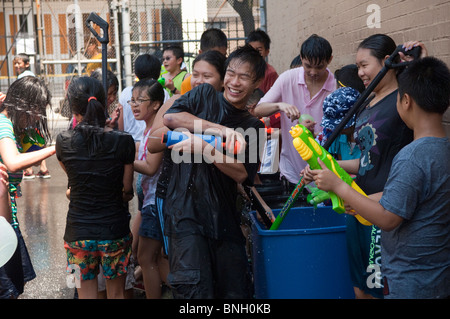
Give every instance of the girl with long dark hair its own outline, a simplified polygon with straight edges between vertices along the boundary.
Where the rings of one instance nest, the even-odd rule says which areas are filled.
[[[25,283],[36,277],[26,246],[21,233],[17,217],[16,197],[20,196],[20,183],[22,179],[24,169],[36,164],[55,153],[54,146],[47,147],[28,153],[22,153],[21,137],[27,129],[38,130],[45,141],[44,145],[51,140],[47,124],[47,109],[51,101],[51,95],[44,82],[35,77],[28,76],[17,80],[11,85],[4,100],[0,105],[0,161],[7,167],[9,182],[9,192],[11,201],[12,215],[11,223],[18,237],[18,245],[14,255],[0,270],[0,298],[17,298],[23,291]]]
[[[108,298],[123,298],[127,270],[131,252],[132,237],[129,226],[130,216],[127,203],[133,196],[133,163],[135,155],[135,145],[131,135],[105,127],[106,120],[105,105],[105,93],[101,83],[96,79],[88,77],[73,79],[68,89],[68,101],[78,125],[72,130],[64,131],[56,137],[56,153],[61,165],[67,174],[69,190],[68,194],[70,201],[64,238],[68,262],[68,270],[79,269],[80,274],[78,291],[79,298],[97,298],[98,286],[97,276],[101,267],[105,278]]]

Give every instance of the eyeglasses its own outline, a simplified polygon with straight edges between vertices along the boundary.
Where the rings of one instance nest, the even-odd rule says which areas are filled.
[[[150,101],[150,99],[140,99],[136,100],[130,100],[126,102],[130,105],[136,105],[138,106],[142,104],[142,103],[146,101]]]

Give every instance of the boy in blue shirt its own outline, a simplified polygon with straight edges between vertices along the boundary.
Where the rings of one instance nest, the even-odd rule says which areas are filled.
[[[450,144],[442,124],[443,115],[449,106],[450,94],[450,71],[442,61],[432,57],[428,57],[413,62],[398,76],[399,90],[397,101],[398,112],[408,127],[414,131],[414,141],[407,145],[396,155],[380,201],[376,202],[361,195],[339,179],[321,163],[323,170],[310,171],[318,188],[328,191],[333,191],[363,217],[382,229],[381,242],[381,254],[383,261],[384,298],[450,298],[450,160]]]

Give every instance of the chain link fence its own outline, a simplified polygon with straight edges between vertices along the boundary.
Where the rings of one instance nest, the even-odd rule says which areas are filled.
[[[95,12],[109,24],[108,65],[118,78],[121,89],[134,83],[134,61],[140,54],[149,53],[161,58],[163,47],[171,45],[181,45],[185,52],[185,61],[189,72],[191,63],[198,53],[201,34],[210,27],[223,29],[229,40],[228,52],[245,43],[246,34],[259,26],[260,6],[258,0],[101,0],[94,2],[90,0],[2,0],[0,8],[0,91],[6,92],[8,87],[17,77],[13,64],[14,55],[24,52],[30,56],[30,69],[38,76],[44,79],[48,85],[54,98],[53,106],[57,108],[64,98],[67,85],[73,77],[86,74],[87,67],[91,62],[101,66],[101,47],[84,23],[91,12]]]

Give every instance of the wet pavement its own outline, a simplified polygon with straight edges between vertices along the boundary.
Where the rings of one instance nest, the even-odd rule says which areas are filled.
[[[31,180],[23,180],[22,185],[22,196],[17,200],[19,224],[25,241],[36,273],[36,278],[25,285],[25,290],[19,299],[72,299],[74,295],[74,289],[67,286],[66,281],[66,257],[63,238],[69,201],[66,197],[65,192],[67,188],[67,176],[58,163],[56,156],[52,156],[45,161],[51,175],[49,179],[36,178]],[[69,119],[56,115],[49,118],[49,126],[54,137],[62,130],[67,128]],[[130,211],[133,215],[136,205],[134,201],[130,203]],[[39,172],[39,167],[34,167],[34,173]]]

